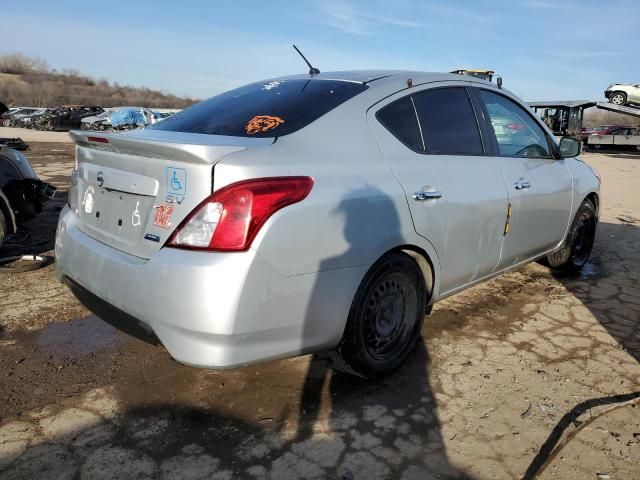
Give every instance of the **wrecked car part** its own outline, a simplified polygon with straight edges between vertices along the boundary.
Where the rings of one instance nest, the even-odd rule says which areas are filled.
[[[120,131],[141,128],[153,123],[155,114],[149,110],[138,107],[124,107],[109,111],[94,117],[88,117],[82,120],[82,130],[111,131]]]
[[[81,120],[86,117],[96,115],[104,112],[103,107],[91,106],[75,106],[65,106],[54,109],[40,116],[33,121],[33,126],[40,130],[63,131],[73,130],[81,128]]]
[[[21,139],[22,138],[16,137],[11,138],[7,137],[2,137],[0,140],[0,144],[9,148],[20,151],[26,151],[30,146]]]
[[[41,181],[23,154],[0,144],[0,248],[6,235],[16,233],[21,225],[35,217],[38,213],[42,212],[43,204],[54,197],[56,189],[53,185]]]

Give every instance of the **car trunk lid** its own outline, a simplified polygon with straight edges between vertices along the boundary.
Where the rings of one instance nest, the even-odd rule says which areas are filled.
[[[113,134],[98,132],[69,132],[77,147],[78,173],[75,178],[76,186],[70,192],[74,199],[78,228],[91,237],[116,249],[141,258],[149,259],[160,249],[177,225],[205,198],[212,193],[213,177],[213,165],[223,157],[250,147],[270,144],[271,140],[164,132],[141,131]]]

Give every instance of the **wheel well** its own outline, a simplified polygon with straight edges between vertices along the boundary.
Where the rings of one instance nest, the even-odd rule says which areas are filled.
[[[585,199],[590,201],[594,206],[596,211],[596,216],[600,215],[599,214],[599,199],[598,195],[594,192],[592,192],[585,197]]]
[[[411,245],[403,245],[395,248],[385,254],[385,255],[393,252],[401,252],[413,258],[421,270],[422,272],[428,294],[427,305],[429,305],[433,293],[434,279],[434,270],[432,262],[427,253],[418,247]]]

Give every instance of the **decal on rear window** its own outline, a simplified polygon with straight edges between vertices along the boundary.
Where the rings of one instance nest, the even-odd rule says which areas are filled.
[[[276,116],[264,115],[257,115],[252,118],[247,124],[245,128],[248,134],[255,134],[259,132],[265,132],[273,129],[285,122],[282,118]]]
[[[185,109],[147,128],[155,130],[257,138],[281,137],[298,131],[368,88],[366,85],[357,82],[311,77],[271,80],[250,84],[219,95]]]

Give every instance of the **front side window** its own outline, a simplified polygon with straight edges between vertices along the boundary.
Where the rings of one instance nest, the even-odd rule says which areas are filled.
[[[449,155],[484,155],[483,146],[477,122],[471,101],[464,86],[426,90],[413,95],[414,102],[422,131],[427,152],[432,154]]]
[[[526,110],[511,100],[503,96],[487,90],[480,89],[480,96],[486,107],[499,149],[500,156],[550,158],[549,145],[545,132]]]

